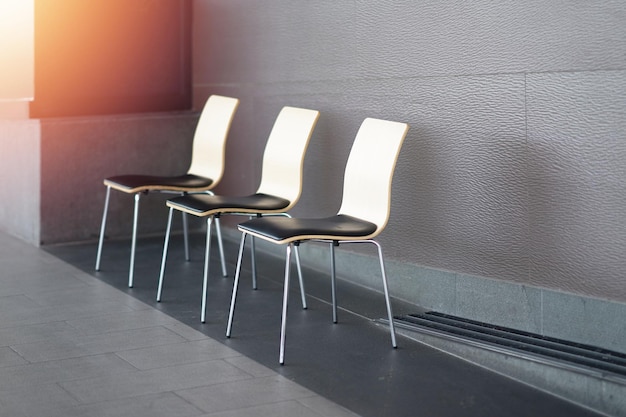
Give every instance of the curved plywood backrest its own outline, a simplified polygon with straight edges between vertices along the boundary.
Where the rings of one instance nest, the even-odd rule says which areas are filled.
[[[267,142],[263,156],[262,172],[260,185],[257,192],[277,196],[289,200],[290,204],[285,211],[291,208],[296,203],[300,196],[302,187],[302,175],[304,158],[307,147],[313,131],[319,117],[319,111],[285,106],[280,112],[275,122]]]
[[[235,112],[239,104],[239,99],[215,95],[208,97],[201,114],[195,131],[193,143],[191,164],[188,173],[212,179],[214,183],[219,182],[224,172],[225,150],[226,141]]]
[[[352,216],[377,224],[377,230],[371,237],[375,236],[383,230],[387,223],[389,217],[391,198],[391,185],[397,159],[403,142],[409,128],[409,124],[370,118],[366,118],[362,124],[358,132],[349,155],[345,170],[342,204],[338,213]]]

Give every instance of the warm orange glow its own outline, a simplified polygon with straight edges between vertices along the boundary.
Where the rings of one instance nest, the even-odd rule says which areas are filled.
[[[35,0],[35,98],[30,108],[32,117],[53,117],[116,113],[180,110],[190,107],[190,0]]]
[[[0,0],[0,102],[16,102],[32,100],[34,93],[34,0]]]

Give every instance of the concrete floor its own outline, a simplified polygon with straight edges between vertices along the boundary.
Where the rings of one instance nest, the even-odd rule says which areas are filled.
[[[570,417],[599,415],[589,410],[399,335],[399,349],[391,349],[388,330],[376,321],[384,315],[384,300],[379,294],[343,282],[339,286],[339,324],[332,324],[327,276],[305,269],[309,309],[302,310],[296,293],[291,294],[285,366],[278,365],[278,353],[283,261],[258,253],[259,291],[250,289],[248,269],[243,272],[232,339],[224,336],[233,279],[220,277],[217,257],[212,261],[206,324],[199,323],[203,246],[203,236],[192,237],[192,261],[184,262],[180,237],[172,239],[162,303],[155,302],[162,238],[141,239],[138,246],[134,289],[127,288],[129,241],[105,242],[101,272],[94,272],[96,245],[92,243],[49,247],[40,250],[0,233],[0,416],[437,416],[566,416]],[[235,244],[227,241],[226,254],[232,276],[236,254]],[[395,302],[395,314],[407,313],[413,307]]]

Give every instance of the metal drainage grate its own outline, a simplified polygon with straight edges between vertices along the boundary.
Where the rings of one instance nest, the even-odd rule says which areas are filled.
[[[579,367],[591,368],[599,371],[612,373],[626,378],[626,355],[621,353],[593,346],[575,343],[499,326],[492,325],[454,316],[433,312],[427,312],[422,314],[412,314],[394,318],[394,322],[400,327],[410,330],[432,333],[463,339],[484,345],[501,347],[509,351],[548,358],[560,362],[564,362]]]

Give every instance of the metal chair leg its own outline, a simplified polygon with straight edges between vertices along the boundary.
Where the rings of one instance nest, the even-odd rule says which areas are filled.
[[[138,192],[134,197],[135,202],[134,206],[133,223],[133,227],[131,247],[131,252],[129,272],[128,287],[131,288],[133,287],[134,270],[135,254],[136,250],[137,232],[138,215],[139,209],[140,195]]]
[[[375,241],[371,240],[370,242],[377,246],[382,276],[383,286],[386,304],[390,330],[392,346],[395,348],[397,348],[395,329],[391,304],[389,296],[387,279],[385,269],[383,258],[382,249],[379,243]]]
[[[305,295],[306,295],[305,290],[303,277],[300,259],[299,254],[299,245],[295,244],[294,247],[294,251],[296,263],[300,286],[302,302],[303,309],[307,309],[307,307]],[[279,213],[278,216],[282,216],[290,218],[292,216],[287,213]]]
[[[250,236],[251,256],[251,265],[252,283],[252,287],[254,290],[258,290],[257,279],[256,256],[256,244],[254,236]]]
[[[187,215],[186,213],[181,211],[183,227],[184,243],[185,259],[186,261],[190,261],[189,243],[188,230],[188,222]]]
[[[306,296],[304,282],[301,268],[299,252],[299,245],[294,245],[294,253],[296,261],[296,265],[298,274],[300,289],[302,305],[302,309],[307,309]]]
[[[240,276],[243,253],[245,245],[246,233],[242,233],[238,255],[235,274],[232,294],[227,327],[226,333],[226,337],[230,339],[231,333],[235,306],[239,280]]]
[[[171,226],[172,220],[173,210],[170,206],[168,217],[166,232],[161,264],[157,294],[156,301],[159,302],[161,301],[162,288],[163,284],[165,267],[167,254],[168,250]]]
[[[95,269],[96,271],[100,271],[101,256],[102,250],[105,231],[107,217],[108,209],[110,194],[110,186],[107,186],[104,207],[101,225],[97,254]]]
[[[227,277],[227,273],[223,242],[221,230],[221,226],[219,217],[215,217],[214,221],[215,221],[217,239],[218,241],[218,246],[222,268],[222,276]]]
[[[286,336],[286,323],[288,307],[289,283],[289,277],[292,245],[293,244],[289,243],[286,250],[285,273],[284,285],[283,302],[282,312],[281,327],[280,346],[279,357],[279,364],[284,365],[285,344]]]
[[[330,258],[331,280],[331,285],[332,307],[333,323],[338,323],[337,312],[336,286],[336,279],[335,256],[335,248],[336,242],[330,242]]]
[[[206,314],[207,293],[208,289],[208,279],[210,259],[211,232],[213,216],[209,216],[207,219],[207,225],[206,238],[204,271],[203,282],[202,296],[201,311],[201,322],[205,324]]]

